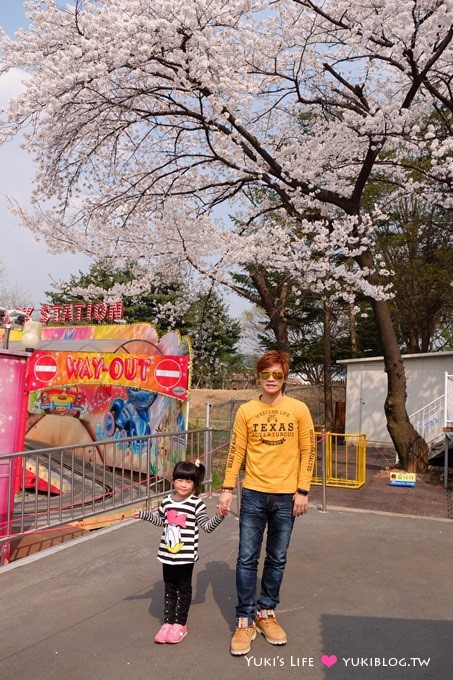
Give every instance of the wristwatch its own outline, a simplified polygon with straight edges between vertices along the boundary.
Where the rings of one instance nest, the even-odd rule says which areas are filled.
[[[304,496],[308,496],[309,491],[302,489],[297,489],[297,493],[302,495]]]

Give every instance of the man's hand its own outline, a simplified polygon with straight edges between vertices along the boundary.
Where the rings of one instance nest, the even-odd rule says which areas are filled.
[[[229,492],[222,492],[219,497],[219,501],[216,507],[218,512],[222,516],[226,516],[230,512],[233,496],[232,492],[228,491]]]
[[[293,497],[293,515],[296,517],[303,515],[308,511],[308,496],[305,496],[296,492]]]

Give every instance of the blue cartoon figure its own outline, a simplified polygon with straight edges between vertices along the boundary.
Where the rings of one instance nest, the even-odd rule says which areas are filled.
[[[128,399],[116,398],[112,401],[110,408],[105,417],[104,425],[107,436],[112,436],[119,431],[128,437],[151,434],[150,417],[150,408],[157,397],[157,393],[132,387],[127,390]]]

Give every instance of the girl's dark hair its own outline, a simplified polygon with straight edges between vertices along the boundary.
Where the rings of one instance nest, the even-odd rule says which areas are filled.
[[[187,461],[181,461],[176,464],[172,476],[172,480],[179,479],[189,480],[194,482],[194,490],[195,494],[199,494],[199,489],[204,479],[205,473],[205,467],[198,460],[194,463]]]

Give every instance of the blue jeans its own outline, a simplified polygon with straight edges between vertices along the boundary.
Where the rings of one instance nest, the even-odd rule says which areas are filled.
[[[238,601],[236,609],[236,618],[247,617],[251,624],[255,619],[257,609],[274,609],[279,602],[279,594],[285,568],[287,552],[294,523],[293,508],[293,494],[270,494],[243,488],[239,524],[240,528],[239,549],[236,568],[236,584]],[[267,525],[266,553],[261,582],[261,592],[257,601],[257,571],[264,533]]]

